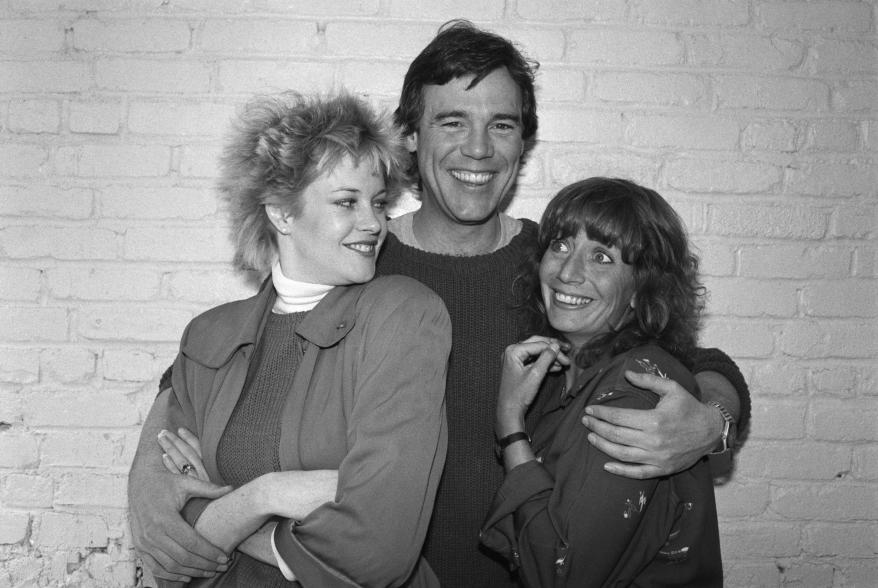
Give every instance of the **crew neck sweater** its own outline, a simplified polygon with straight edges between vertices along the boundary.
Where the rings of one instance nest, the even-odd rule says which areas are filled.
[[[495,491],[502,482],[505,472],[493,453],[495,412],[502,354],[506,346],[520,339],[526,327],[524,316],[516,312],[512,285],[520,263],[529,248],[536,242],[537,224],[523,218],[521,230],[507,245],[491,253],[474,256],[455,256],[428,252],[404,244],[392,233],[388,235],[378,261],[378,274],[405,274],[420,281],[436,292],[445,303],[452,320],[452,344],[446,389],[446,405],[449,429],[448,453],[425,545],[424,555],[445,588],[514,586],[506,564],[479,544],[479,529],[489,508]]]

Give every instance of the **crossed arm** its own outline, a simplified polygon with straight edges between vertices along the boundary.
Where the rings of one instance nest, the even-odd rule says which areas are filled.
[[[198,463],[201,476],[183,475],[170,469],[162,458],[177,451],[166,431],[170,429],[166,409],[170,389],[159,394],[144,424],[137,452],[129,475],[128,494],[134,545],[145,565],[159,579],[187,582],[193,578],[210,577],[227,569],[228,553],[236,548],[266,563],[277,565],[271,550],[270,533],[275,524],[265,522],[272,515],[303,517],[320,504],[334,498],[338,472],[323,470],[267,474],[237,489],[211,483],[201,467],[200,461],[190,456],[172,461]],[[210,499],[193,528],[180,513],[190,498]]]
[[[270,540],[276,524],[267,520],[274,515],[301,520],[322,504],[334,499],[338,483],[338,470],[311,470],[307,471],[284,471],[267,473],[207,504],[193,526],[198,533],[226,552],[237,549],[269,565],[279,566]],[[159,434],[158,443],[164,451],[163,460],[170,473],[180,473],[185,463],[192,467],[187,474],[209,482],[209,476],[202,461],[200,442],[197,437],[182,427],[176,434],[165,430]]]

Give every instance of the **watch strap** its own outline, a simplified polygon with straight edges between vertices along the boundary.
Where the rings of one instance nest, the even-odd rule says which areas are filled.
[[[736,425],[734,417],[731,414],[723,405],[715,401],[710,401],[706,404],[718,408],[724,422],[721,438],[717,445],[709,454],[722,454],[734,448],[734,437],[736,430]]]
[[[497,440],[497,444],[500,450],[504,449],[511,444],[518,441],[525,440],[531,443],[531,439],[529,435],[523,431],[519,431],[505,436]]]

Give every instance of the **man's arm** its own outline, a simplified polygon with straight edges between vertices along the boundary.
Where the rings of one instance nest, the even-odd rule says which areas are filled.
[[[721,411],[709,402],[716,401],[732,415],[737,424],[737,433],[742,432],[749,417],[749,391],[743,378],[734,363],[719,350],[699,350],[696,356],[695,377],[703,394],[701,403],[676,382],[645,374],[632,374],[629,380],[633,384],[650,390],[661,397],[656,409],[643,411],[602,406],[588,407],[582,423],[592,431],[588,439],[599,449],[619,461],[606,463],[605,468],[613,474],[640,479],[667,475],[681,471],[689,467],[719,444],[725,424]],[[723,369],[721,373],[710,368]]]
[[[162,451],[157,442],[158,432],[169,427],[166,408],[171,389],[166,388],[157,397],[145,421],[128,479],[128,493],[130,517],[133,544],[146,567],[158,578],[174,581],[187,581],[192,578],[209,577],[226,568],[227,559],[224,553],[199,535],[180,515],[180,511],[190,497],[219,498],[231,489],[199,480],[195,477],[168,472],[161,460]]]

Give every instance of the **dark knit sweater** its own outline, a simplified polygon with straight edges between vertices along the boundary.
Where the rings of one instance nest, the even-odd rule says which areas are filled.
[[[415,278],[433,289],[445,302],[452,321],[452,345],[446,389],[446,405],[449,430],[448,453],[425,545],[425,556],[445,588],[514,586],[505,563],[479,544],[479,531],[495,492],[504,478],[504,472],[493,452],[495,410],[502,354],[506,346],[520,339],[525,327],[524,318],[513,311],[512,282],[527,247],[536,240],[536,223],[524,219],[522,231],[506,246],[491,254],[463,257],[430,253],[402,244],[393,234],[389,234],[378,261],[378,273],[383,274],[402,274]]]

